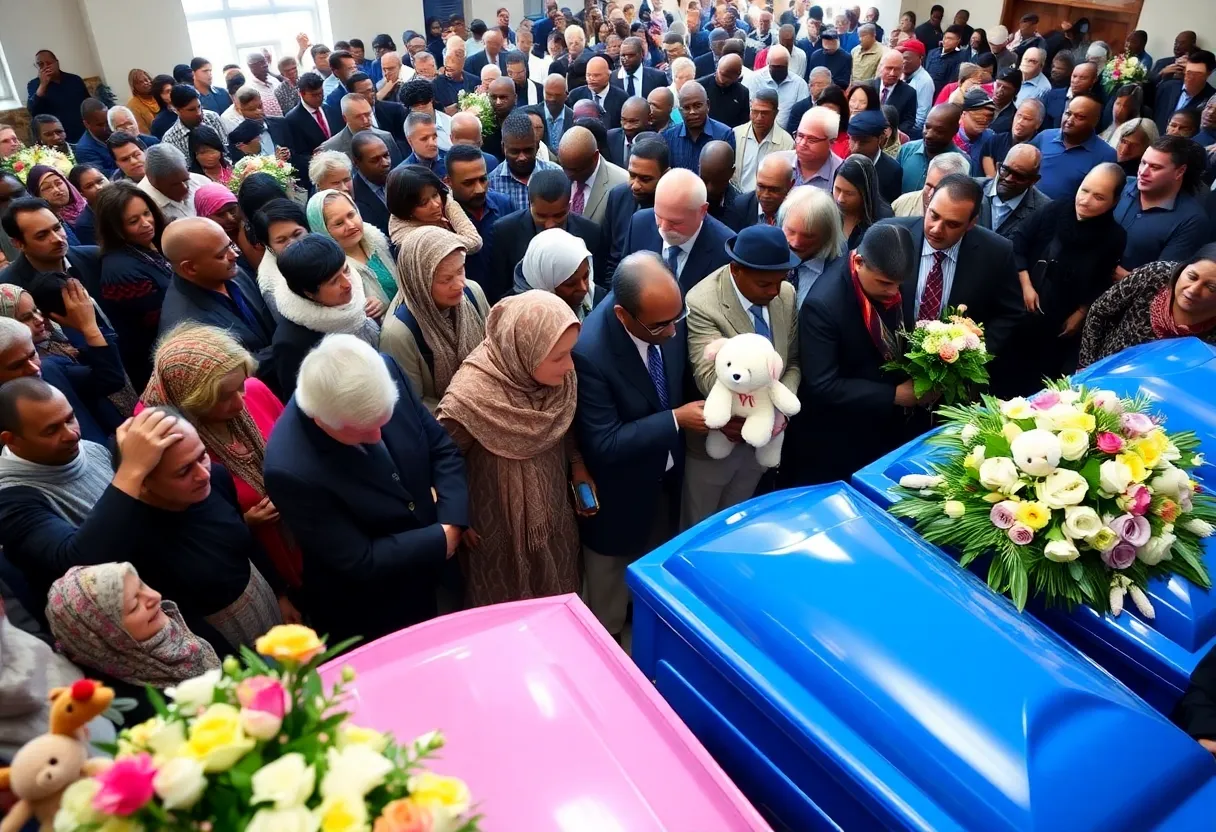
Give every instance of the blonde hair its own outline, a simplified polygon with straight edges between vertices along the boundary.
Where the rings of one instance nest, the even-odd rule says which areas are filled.
[[[186,320],[177,325],[163,335],[157,343],[153,364],[155,378],[159,379],[162,388],[172,383],[173,377],[188,373],[199,374],[184,394],[177,397],[176,405],[191,417],[209,412],[219,400],[219,385],[226,375],[237,369],[243,369],[248,379],[254,376],[258,365],[256,360],[227,330]]]

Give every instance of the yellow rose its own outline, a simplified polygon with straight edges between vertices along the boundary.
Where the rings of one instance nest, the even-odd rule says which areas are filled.
[[[1053,422],[1056,430],[1076,429],[1092,434],[1096,427],[1096,420],[1092,414],[1081,412],[1072,413],[1062,413],[1053,417]]]
[[[258,653],[276,660],[304,664],[325,650],[325,645],[311,628],[300,625],[278,625],[256,640],[255,646]]]
[[[119,759],[145,751],[149,748],[149,739],[163,724],[159,717],[153,717],[145,722],[135,725],[120,734],[118,741],[118,751],[116,755]]]
[[[368,828],[368,819],[366,806],[362,797],[346,793],[328,796],[313,813],[315,819],[319,824],[320,832],[366,832]]]
[[[218,703],[212,705],[196,719],[190,729],[189,738],[181,751],[182,755],[191,757],[202,762],[206,773],[216,773],[228,770],[256,745],[255,741],[246,737],[240,726],[240,711],[229,704]]]
[[[1129,449],[1137,455],[1143,460],[1145,466],[1149,468],[1155,468],[1161,460],[1161,456],[1164,449],[1159,447],[1156,442],[1152,441],[1146,437],[1129,443]]]
[[[1024,431],[1020,426],[1013,422],[1008,422],[1002,427],[1001,432],[1004,438],[1010,443],[1020,435]]]
[[[1024,501],[1018,505],[1015,514],[1017,520],[1036,531],[1045,527],[1050,522],[1051,512],[1043,503],[1036,501]]]
[[[60,806],[53,823],[54,832],[73,832],[87,825],[100,822],[104,816],[92,808],[92,801],[99,788],[99,782],[92,778],[85,778],[76,781],[68,786],[61,796]]]
[[[1141,483],[1147,478],[1149,471],[1144,460],[1138,453],[1130,452],[1125,452],[1116,456],[1116,461],[1121,462],[1127,466],[1131,472],[1132,482]]]
[[[385,735],[377,731],[352,724],[348,722],[343,724],[339,731],[336,742],[337,748],[342,749],[349,746],[360,745],[368,746],[378,753],[383,752],[387,746],[389,738]]]
[[[461,816],[468,811],[471,800],[470,792],[465,782],[457,778],[438,775],[427,770],[409,779],[410,798],[418,805],[436,812],[445,811],[453,818]]]

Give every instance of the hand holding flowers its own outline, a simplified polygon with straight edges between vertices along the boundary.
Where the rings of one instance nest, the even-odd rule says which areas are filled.
[[[912,332],[903,332],[908,347],[906,353],[888,362],[883,368],[905,374],[912,380],[915,399],[921,400],[932,394],[939,394],[943,404],[949,405],[970,399],[971,387],[987,385],[989,379],[985,365],[993,357],[986,351],[982,327],[963,315],[967,307],[961,307],[949,313],[945,321],[929,320],[918,321]]]

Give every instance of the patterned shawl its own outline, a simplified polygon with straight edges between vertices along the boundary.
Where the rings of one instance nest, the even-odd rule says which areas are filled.
[[[66,337],[58,324],[49,321],[51,334],[48,339],[35,345],[39,351],[46,354],[60,355],[76,361],[78,356],[78,351]],[[0,284],[0,316],[16,319],[21,297],[27,292],[23,288],[14,284]]]
[[[66,177],[57,170],[47,165],[35,165],[30,171],[27,181],[27,190],[31,196],[40,196],[41,180],[48,175],[58,176],[63,182],[69,193],[69,203],[55,212],[59,218],[70,225],[74,225],[79,216],[87,206],[85,199]]]
[[[173,601],[162,601],[162,609],[168,620],[157,634],[143,642],[136,641],[123,626],[123,583],[127,574],[136,574],[130,563],[109,563],[93,566],[72,568],[51,586],[46,613],[52,631],[62,651],[75,662],[95,669],[123,682],[165,688],[219,667],[220,662],[212,645],[192,634]]]
[[[1197,336],[1211,331],[1216,325],[1216,317],[1190,325],[1178,324],[1174,317],[1173,306],[1176,281],[1169,281],[1155,294],[1150,304],[1150,322],[1154,335],[1158,338],[1167,338]]]

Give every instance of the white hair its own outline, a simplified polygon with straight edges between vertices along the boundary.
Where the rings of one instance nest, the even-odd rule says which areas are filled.
[[[707,189],[705,183],[698,175],[687,169],[681,168],[670,168],[659,180],[655,193],[656,201],[661,196],[671,193],[680,195],[690,207],[699,207],[707,203]]]
[[[1088,48],[1086,54],[1087,60],[1092,60],[1099,57],[1104,61],[1109,57],[1110,49],[1108,45],[1103,41],[1093,41]]]
[[[564,31],[564,37],[568,45],[572,39],[576,39],[585,45],[586,39],[586,35],[582,27],[576,24],[570,24]]]
[[[801,130],[803,126],[819,126],[823,134],[829,141],[833,141],[838,137],[840,124],[840,116],[833,110],[823,107],[814,107],[805,113],[796,129]]]
[[[942,153],[930,160],[926,173],[930,170],[940,170],[944,176],[955,174],[968,174],[971,168],[970,157],[959,153]]]
[[[488,64],[483,66],[480,72],[480,79],[482,83],[489,83],[503,76],[500,69],[496,64]]]
[[[395,60],[398,64],[402,63],[400,54],[395,51],[389,51],[382,54],[379,61],[380,65],[383,69],[385,60],[388,59],[390,63]],[[463,40],[462,42],[461,41],[463,47]]]
[[[132,111],[124,105],[116,105],[108,109],[107,120],[109,126],[112,130],[116,129],[115,123],[118,118],[124,115],[133,121],[137,121]]]
[[[1160,138],[1159,130],[1153,119],[1138,117],[1128,120],[1117,127],[1111,142],[1112,146],[1117,146],[1120,141],[1130,135],[1141,132],[1147,139],[1147,143],[1151,145]]]
[[[694,61],[686,57],[679,57],[674,60],[671,65],[673,79],[682,76],[687,71],[691,73],[691,77],[695,78],[696,69]]]
[[[30,340],[32,345],[32,336],[28,327],[23,323],[14,318],[0,317],[0,355],[20,343],[23,337]]]
[[[350,157],[344,153],[332,150],[323,150],[314,154],[309,162],[308,171],[309,180],[314,183],[323,180],[336,170],[340,169],[348,175],[352,173],[352,163]]]
[[[784,227],[787,221],[792,225],[800,226],[805,233],[818,234],[825,241],[814,257],[835,258],[846,252],[847,239],[843,231],[840,213],[832,197],[825,192],[809,185],[802,185],[792,189],[778,211],[777,218],[778,225]],[[941,156],[963,154],[946,153]]]
[[[399,392],[380,354],[364,341],[350,334],[338,333],[328,335],[304,358],[299,370],[295,399],[300,410],[313,419],[335,429],[346,427],[367,428],[381,425],[394,408],[399,396]]]
[[[416,70],[419,61],[428,62],[434,65],[438,65],[434,57],[430,52],[422,51],[412,57],[413,62]]]
[[[817,66],[811,70],[809,77],[812,81],[817,77],[827,77],[831,82],[831,72],[827,67],[821,66]]]
[[[361,103],[366,105],[368,103],[366,99],[363,95],[355,93],[346,93],[340,100],[341,112],[344,118],[347,116],[356,104]]]

